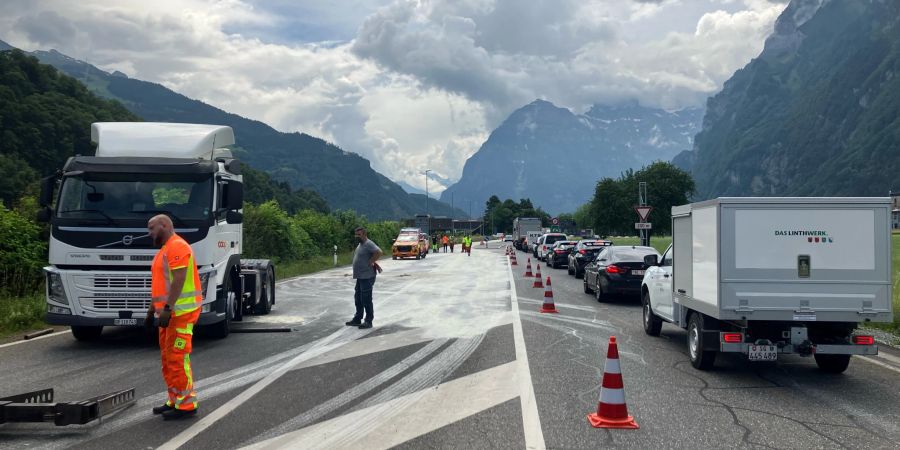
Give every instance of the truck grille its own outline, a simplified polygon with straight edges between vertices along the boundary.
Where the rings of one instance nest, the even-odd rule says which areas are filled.
[[[143,289],[151,289],[151,278],[143,276],[95,276],[93,280],[93,287],[96,288]]]
[[[110,292],[108,293],[98,293],[91,297],[81,297],[80,300],[83,307],[95,309],[124,310],[129,309],[144,310],[149,308],[150,304],[150,296],[146,293],[134,293]]]

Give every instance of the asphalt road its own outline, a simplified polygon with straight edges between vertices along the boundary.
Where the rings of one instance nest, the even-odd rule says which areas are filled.
[[[900,373],[889,355],[873,361],[855,358],[846,374],[836,376],[819,373],[811,359],[787,357],[776,363],[750,363],[736,356],[720,357],[715,370],[702,373],[689,366],[682,330],[666,324],[659,339],[643,334],[637,301],[622,298],[600,303],[582,291],[582,284],[562,270],[542,269],[551,278],[559,314],[538,313],[544,292],[522,277],[526,256],[518,252],[520,265],[510,268],[501,250],[476,247],[470,257],[458,253],[429,255],[425,260],[386,261],[375,286],[376,328],[365,330],[342,326],[352,316],[352,281],[344,268],[279,282],[276,307],[270,315],[249,317],[243,327],[291,327],[291,333],[234,334],[223,340],[195,339],[192,359],[201,412],[198,417],[179,422],[164,422],[148,410],[165,399],[156,346],[137,330],[107,330],[100,342],[80,343],[65,334],[0,348],[0,394],[54,387],[59,400],[73,400],[135,386],[138,403],[98,424],[62,428],[41,424],[0,424],[0,448],[351,448],[537,448],[660,447],[895,448],[900,438]],[[596,430],[587,425],[586,415],[596,409],[607,341],[612,334],[618,338],[628,409],[642,427],[638,430]]]

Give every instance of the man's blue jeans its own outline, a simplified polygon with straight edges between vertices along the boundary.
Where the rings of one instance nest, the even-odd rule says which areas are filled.
[[[353,320],[356,321],[372,322],[374,318],[373,305],[373,289],[375,281],[375,277],[365,279],[357,279],[356,281],[354,298],[355,302],[356,311]],[[365,312],[365,320],[363,320],[363,312]]]

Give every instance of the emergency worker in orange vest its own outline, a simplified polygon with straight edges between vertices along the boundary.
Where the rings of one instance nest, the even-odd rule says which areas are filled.
[[[193,328],[199,317],[202,300],[201,285],[197,267],[191,247],[184,239],[175,233],[172,221],[167,215],[156,215],[148,221],[148,228],[151,239],[160,250],[153,259],[151,270],[152,275],[151,288],[152,303],[146,318],[148,324],[152,324],[155,317],[158,321],[159,345],[161,350],[162,372],[167,387],[168,399],[164,405],[153,408],[153,414],[162,414],[165,420],[178,419],[196,414],[198,404],[194,390],[190,358],[192,347]]]

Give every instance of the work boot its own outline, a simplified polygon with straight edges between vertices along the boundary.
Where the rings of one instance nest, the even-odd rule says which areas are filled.
[[[179,410],[174,408],[170,410],[163,413],[162,414],[164,420],[177,420],[196,415],[198,409],[188,410]]]
[[[367,329],[372,328],[372,322],[364,322],[357,327],[360,329]]]
[[[175,408],[167,404],[163,404],[162,406],[159,406],[152,408],[152,413],[155,415],[162,414],[166,412],[174,409]]]
[[[358,320],[354,319],[345,323],[346,326],[358,326],[362,324],[362,322]]]

